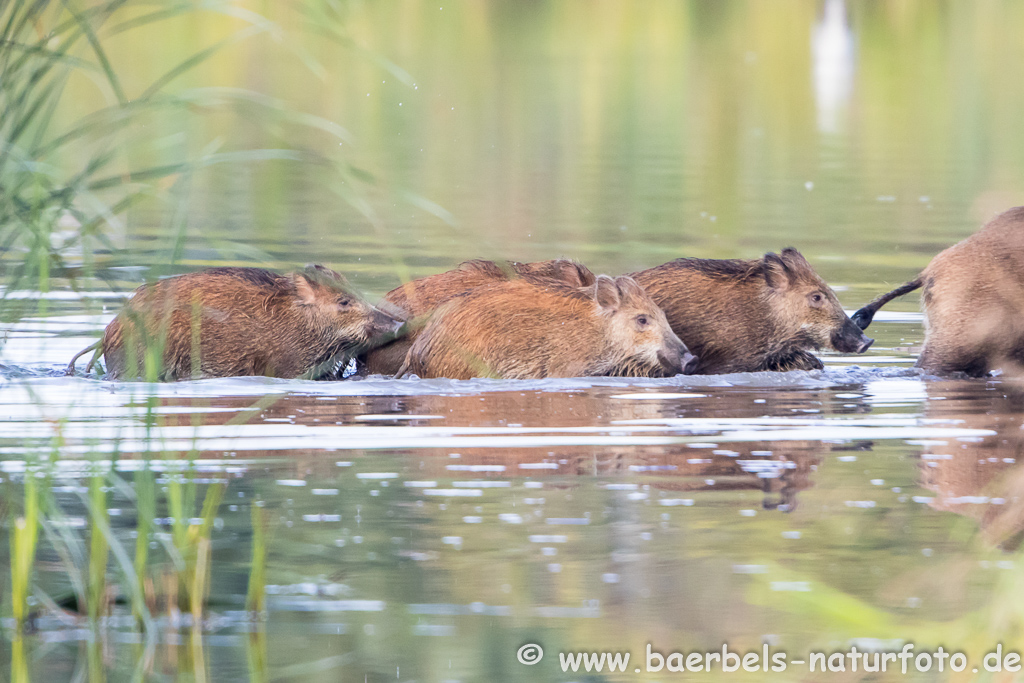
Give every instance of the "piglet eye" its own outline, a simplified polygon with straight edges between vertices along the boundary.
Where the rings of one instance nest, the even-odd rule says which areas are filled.
[[[350,306],[352,302],[350,298],[340,298],[336,301],[339,308],[346,308]]]
[[[824,301],[824,296],[820,293],[816,292],[810,296],[810,301],[811,305],[816,307],[821,306]]]
[[[639,327],[644,327],[648,325],[649,321],[646,315],[642,314],[636,317],[636,322]]]

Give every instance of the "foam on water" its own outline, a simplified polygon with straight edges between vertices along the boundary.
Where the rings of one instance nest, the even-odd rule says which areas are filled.
[[[142,396],[212,397],[217,396],[247,396],[274,393],[327,396],[387,396],[460,395],[498,392],[573,391],[605,387],[624,389],[692,388],[696,389],[734,387],[774,389],[795,388],[819,389],[893,378],[920,378],[924,373],[914,368],[869,367],[854,365],[847,367],[830,367],[822,371],[764,372],[645,378],[592,377],[527,380],[477,379],[465,380],[408,378],[394,379],[378,375],[331,382],[261,377],[243,377],[221,378],[172,383],[111,382],[93,377],[63,377],[64,365],[14,363],[0,366],[0,388],[10,389],[9,380],[36,379],[32,386],[69,395],[99,391]]]
[[[693,449],[695,465],[705,461],[700,449],[723,450],[718,445],[763,442],[890,440],[921,441],[987,437],[992,431],[923,417],[930,379],[918,370],[899,366],[913,359],[896,355],[851,356],[824,354],[824,371],[764,372],[648,379],[599,377],[529,380],[465,380],[371,377],[328,382],[252,377],[224,378],[172,383],[110,382],[90,376],[63,377],[64,360],[89,343],[111,314],[29,319],[13,327],[3,357],[14,364],[0,367],[0,457],[19,459],[44,450],[59,430],[64,456],[83,457],[107,453],[186,452],[196,450],[210,456],[318,450],[335,451],[515,449],[683,447]],[[517,464],[515,472],[558,471],[559,464],[539,456]],[[843,402],[844,409],[859,406],[871,415],[829,415],[824,400]],[[576,402],[557,410],[536,412],[544,396]],[[436,489],[429,495],[479,495],[483,487]],[[779,468],[746,462],[745,471],[773,477]],[[464,402],[479,397],[481,407],[467,413]],[[878,414],[880,408],[904,411],[900,414]],[[147,414],[162,418],[147,428]]]

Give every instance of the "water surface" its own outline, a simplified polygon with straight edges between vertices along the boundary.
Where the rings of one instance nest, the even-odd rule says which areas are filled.
[[[170,265],[172,235],[159,206],[142,205],[112,238],[123,251],[97,252],[97,278],[70,281],[83,259],[71,251],[46,292],[7,292],[7,301],[25,301],[24,316],[2,325],[0,355],[0,661],[12,680],[205,680],[456,681],[705,680],[730,673],[563,673],[558,652],[628,651],[641,668],[647,644],[661,652],[784,650],[793,661],[815,651],[946,649],[966,652],[974,668],[996,644],[1019,651],[1023,395],[1013,382],[930,378],[912,367],[924,334],[914,294],[875,316],[873,348],[862,357],[824,353],[825,370],[643,380],[596,378],[536,381],[363,379],[335,383],[238,378],[156,385],[61,376],[69,357],[94,340],[130,291],[148,276],[232,263],[288,269],[315,260],[344,272],[373,299],[406,279],[450,268],[466,258],[579,258],[597,272],[620,274],[683,256],[750,258],[791,245],[800,248],[850,310],[913,276],[934,255],[999,210],[1024,202],[1024,133],[1019,126],[1022,8],[1013,3],[827,3],[374,3],[350,8],[346,24],[359,45],[405,69],[401,79],[362,52],[325,44],[289,24],[330,72],[324,79],[297,65],[287,43],[254,40],[210,63],[185,86],[234,84],[264,91],[347,127],[352,138],[341,154],[377,179],[360,190],[369,213],[322,170],[280,163],[211,170],[190,190],[181,256]],[[11,618],[15,528],[35,495],[44,516],[33,568],[31,628],[17,639]],[[274,142],[266,129],[227,117],[184,130],[172,121],[153,129],[153,157],[190,145]],[[135,79],[178,55],[174,40],[111,47],[137,56]],[[530,667],[516,660],[521,645],[542,644],[545,659]],[[820,680],[796,663],[779,680]],[[191,595],[209,595],[194,625]],[[946,680],[935,669],[910,679]],[[73,83],[82,104],[96,94]],[[87,605],[103,605],[92,623]]]

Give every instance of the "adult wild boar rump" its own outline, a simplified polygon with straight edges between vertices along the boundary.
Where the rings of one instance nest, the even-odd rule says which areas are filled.
[[[787,247],[781,254],[769,253],[757,260],[720,260],[681,258],[650,269],[631,274],[664,311],[674,331],[700,360],[697,374],[822,369],[822,362],[810,352],[825,346],[846,353],[863,353],[872,343],[845,313],[834,293],[798,251]]]
[[[425,318],[439,306],[453,298],[484,285],[517,278],[538,279],[553,279],[574,287],[592,286],[596,280],[594,274],[581,264],[566,258],[528,263],[473,260],[464,262],[454,269],[408,282],[385,294],[384,301],[402,312],[410,322],[403,336],[387,344],[368,352],[363,358],[363,373],[394,375],[402,365],[419,329],[425,322]]]
[[[312,266],[286,277],[260,268],[214,268],[169,278],[140,287],[105,331],[95,357],[104,355],[109,379],[155,376],[162,380],[249,375],[263,375],[290,378],[302,375],[316,377],[331,373],[337,365],[366,347],[391,339],[402,322],[368,304],[350,288],[341,275],[321,266]],[[69,363],[68,374],[74,373],[74,362],[84,351]]]
[[[519,379],[605,375],[660,376],[692,371],[697,362],[671,329],[663,313],[635,281],[627,277],[599,276],[592,287],[576,288],[554,280],[522,278],[480,286],[444,304],[433,315],[412,344],[403,370],[425,378],[442,377],[461,379],[484,377]]]
[[[867,328],[875,312],[891,299],[922,287],[922,305],[925,316],[925,341],[916,365],[929,372],[940,374],[959,372],[978,377],[997,371],[1016,376],[1024,376],[1024,207],[1016,207],[996,216],[973,235],[939,253],[915,279],[878,298],[855,313],[854,320],[863,328]]]

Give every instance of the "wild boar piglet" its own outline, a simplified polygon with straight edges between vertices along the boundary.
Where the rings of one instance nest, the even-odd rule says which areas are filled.
[[[442,377],[461,379],[480,377],[519,379],[605,375],[638,376],[663,376],[692,372],[698,362],[671,329],[663,313],[637,283],[629,277],[612,278],[602,275],[589,287],[575,287],[553,280],[517,279],[481,286],[445,303],[432,316],[413,342],[400,375],[407,371],[425,378]]]
[[[780,254],[770,253],[756,260],[722,260],[681,258],[632,275],[664,311],[672,328],[699,359],[698,374],[822,369],[823,363],[810,351],[824,347],[847,353],[863,353],[872,343],[846,314],[833,291],[796,249],[786,248]]]
[[[213,268],[165,279],[140,287],[106,329],[93,360],[103,355],[109,379],[147,377],[147,367],[161,380],[252,375],[265,375],[285,378],[326,376],[360,351],[391,339],[403,322],[369,304],[351,288],[341,275],[322,266],[311,266],[298,273],[283,276],[265,269],[236,267]],[[68,365],[69,374],[74,373],[74,364],[80,353]]]
[[[480,286],[520,278],[532,280],[555,280],[574,287],[592,286],[596,276],[585,266],[568,258],[526,263],[510,261],[498,262],[479,259],[464,262],[454,269],[408,282],[385,294],[384,301],[397,309],[409,322],[402,336],[389,343],[371,350],[361,358],[361,369],[364,374],[394,375],[400,368],[418,332],[430,314],[442,304]]]

